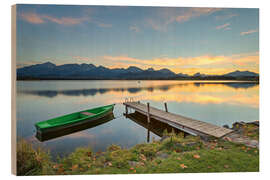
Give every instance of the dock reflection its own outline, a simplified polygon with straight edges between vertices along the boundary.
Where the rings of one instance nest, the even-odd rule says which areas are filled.
[[[75,126],[59,130],[45,133],[38,132],[36,133],[36,137],[38,140],[42,142],[46,141],[60,137],[67,135],[84,130],[93,128],[100,125],[108,122],[116,118],[114,116],[113,113],[99,119],[92,121],[87,121],[86,119],[85,123]]]
[[[125,116],[131,120],[138,124],[146,129],[147,129],[147,142],[150,142],[150,132],[154,133],[155,134],[160,137],[162,137],[165,130],[169,133],[173,131],[177,134],[182,133],[183,133],[185,137],[187,134],[187,133],[173,127],[168,124],[161,122],[157,120],[151,118],[151,120],[149,124],[147,121],[147,116],[144,115],[140,113],[136,112],[132,113],[126,114],[123,115]]]

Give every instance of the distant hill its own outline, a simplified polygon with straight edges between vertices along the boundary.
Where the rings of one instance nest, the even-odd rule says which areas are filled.
[[[260,75],[258,74],[253,72],[247,71],[237,71],[239,70],[232,72],[224,75],[224,76],[231,77],[257,77]]]
[[[33,65],[17,69],[17,79],[21,80],[28,79],[161,79],[159,80],[166,79],[244,79],[252,79],[250,80],[258,79],[259,74],[253,72],[247,71],[235,71],[227,74],[221,75],[208,75],[197,73],[191,76],[181,73],[177,74],[167,69],[153,70],[155,69],[151,68],[144,70],[134,66],[131,66],[127,68],[116,68],[112,69],[101,66],[96,66],[92,64],[72,64],[56,65],[50,62],[45,62],[47,63]]]

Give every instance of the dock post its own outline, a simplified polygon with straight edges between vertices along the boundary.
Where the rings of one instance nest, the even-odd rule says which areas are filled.
[[[188,134],[184,132],[183,137],[185,138],[187,135]]]
[[[128,115],[128,109],[127,104],[125,107],[126,111],[126,115]]]
[[[168,112],[167,103],[165,101],[164,105],[165,107],[165,111]]]
[[[148,101],[147,106],[147,120],[149,124],[150,122],[150,105]]]
[[[150,134],[149,125],[148,123],[147,134],[147,141],[149,144],[150,140]]]

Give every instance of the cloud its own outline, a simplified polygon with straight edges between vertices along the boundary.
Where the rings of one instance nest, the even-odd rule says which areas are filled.
[[[258,32],[258,29],[253,29],[255,30],[250,30],[243,32],[240,33],[241,36],[242,34],[242,36],[254,33]]]
[[[231,17],[235,17],[239,15],[237,14],[224,14],[226,15],[216,16],[216,20],[227,20],[233,18]]]
[[[167,29],[167,27],[168,23],[164,22],[159,22],[155,20],[151,19],[147,19],[146,21],[149,26],[153,29],[157,31],[161,31],[165,32]]]
[[[38,15],[34,13],[22,13],[21,16],[22,19],[30,23],[36,24],[40,24],[45,23],[45,22],[42,17],[41,17]]]
[[[37,62],[31,61],[25,62],[21,62],[17,61],[16,64],[16,68],[21,68],[27,66],[33,65],[37,64]]]
[[[242,56],[238,57],[240,58],[235,58],[232,60],[234,64],[238,65],[239,66],[259,66],[259,56],[256,52],[254,55]]]
[[[75,25],[80,24],[86,21],[95,24],[100,27],[105,28],[111,28],[112,26],[112,24],[102,23],[98,21],[91,19],[90,16],[78,17],[56,17],[49,15],[44,14],[28,13],[24,13],[20,14],[20,16],[21,18],[29,23],[36,24],[42,24],[48,22],[50,22],[62,25]]]
[[[140,32],[140,28],[138,26],[134,25],[133,25],[129,27],[130,30],[136,32]]]
[[[74,56],[71,58],[81,61],[92,61],[92,59],[88,57]]]
[[[104,56],[100,58],[111,68],[119,67],[126,68],[130,66],[136,66],[145,69],[152,67],[158,69],[167,68],[177,73],[181,72],[189,73],[187,74],[192,74],[196,72],[200,72],[208,74],[220,74],[230,72],[234,70],[250,70],[258,72],[259,60],[259,56],[257,53],[249,54],[226,56],[221,55],[219,56],[205,55],[193,57],[181,57],[172,58],[164,57],[148,59],[143,59],[135,58],[127,56]]]
[[[176,66],[195,65],[203,65],[215,63],[222,61],[227,58],[223,56],[215,56],[203,55],[205,56],[191,57],[186,57],[168,58],[166,57],[150,59],[140,59],[124,56],[106,56],[102,57],[106,60],[121,61],[122,61],[126,63],[137,63],[142,65],[155,66]]]
[[[175,10],[170,8],[164,8],[163,10],[157,13],[156,18],[150,18],[146,19],[146,23],[155,30],[160,31],[166,31],[168,25],[175,22],[179,23],[183,23],[197,17],[209,15],[217,11],[223,10],[220,8],[183,8]]]
[[[42,15],[41,17],[44,19],[46,19],[52,22],[63,25],[72,25],[79,24],[89,19],[86,17],[77,18],[69,17],[64,17],[58,18],[47,15]]]
[[[111,28],[112,26],[112,24],[98,23],[97,23],[99,27],[107,28]]]
[[[47,22],[47,21],[63,25],[72,25],[79,24],[85,21],[89,20],[89,18],[87,17],[73,18],[75,17],[60,17],[62,18],[55,17],[48,15],[43,15],[45,14],[40,15],[35,13],[21,13],[20,16],[22,19],[30,23],[35,24],[42,24]]]
[[[230,29],[229,25],[230,27],[230,23],[228,23],[218,26],[216,26],[216,28],[217,30],[222,29],[229,30]]]
[[[190,8],[188,11],[176,17],[175,20],[178,22],[184,22],[190,20],[191,18],[198,17],[204,15],[209,15],[217,11],[221,10],[221,8]]]

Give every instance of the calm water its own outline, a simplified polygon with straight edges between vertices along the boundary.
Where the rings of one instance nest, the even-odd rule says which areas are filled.
[[[189,117],[221,126],[226,124],[230,126],[237,121],[250,121],[259,120],[259,85],[250,83],[223,82],[183,81],[17,81],[17,133],[18,137],[22,137],[36,145],[49,149],[54,157],[58,154],[64,155],[73,151],[76,147],[83,146],[91,146],[94,151],[104,151],[108,145],[115,144],[127,148],[139,143],[147,142],[147,129],[130,119],[123,116],[124,106],[120,104],[124,102],[126,97],[131,97],[144,103],[149,102],[153,106],[159,108],[164,109],[163,103],[167,102],[169,111]],[[114,111],[114,119],[98,126],[53,139],[47,141],[41,142],[35,137],[35,123],[41,121],[66,114],[112,103],[116,103]],[[154,136],[155,140],[161,138],[150,131],[150,141]]]

